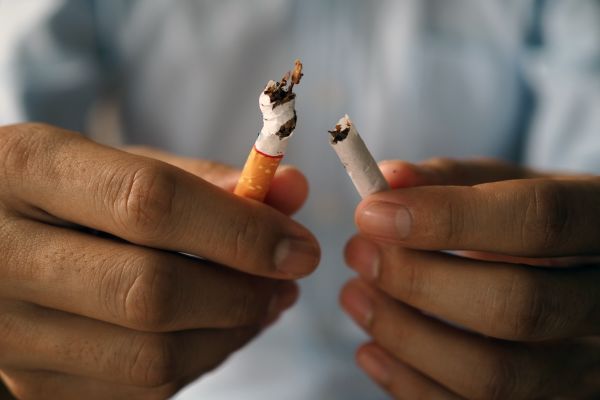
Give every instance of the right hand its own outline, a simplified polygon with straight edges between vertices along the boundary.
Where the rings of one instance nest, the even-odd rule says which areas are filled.
[[[102,146],[71,132],[38,123],[0,127],[0,374],[9,389],[19,398],[53,397],[58,398],[167,398],[187,383],[220,364],[228,355],[246,343],[295,300],[298,291],[292,280],[309,274],[319,262],[319,247],[314,237],[305,228],[272,207],[238,197],[168,163]],[[300,173],[293,169],[276,176],[271,197],[275,206],[285,212],[292,212],[306,199],[306,185]],[[219,166],[205,170],[218,183],[220,175],[236,175],[232,170]],[[90,230],[108,233],[111,238],[90,234]],[[175,253],[196,254],[209,262]],[[292,175],[301,180],[300,191],[291,179]]]

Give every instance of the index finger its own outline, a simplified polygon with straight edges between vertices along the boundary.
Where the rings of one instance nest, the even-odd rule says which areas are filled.
[[[600,197],[600,178],[581,179],[532,179],[496,182],[473,186],[442,186],[418,187],[378,193],[368,198],[359,205],[356,212],[357,224],[362,233],[374,239],[398,243],[411,248],[434,250],[473,250],[531,257],[564,256],[600,253],[600,244],[597,239],[600,235],[600,209],[597,202]]]
[[[318,243],[312,234],[304,227],[272,208],[260,203],[240,198],[193,175],[168,164],[99,145],[76,134],[43,125],[27,125],[13,130],[3,136],[0,151],[4,167],[2,175],[5,188],[0,190],[10,201],[18,203],[22,212],[27,213],[32,207],[36,207],[56,217],[115,235],[135,244],[192,254],[253,274],[285,279],[296,278],[310,273],[317,265],[320,255]]]
[[[519,165],[509,163],[499,159],[483,158],[466,159],[462,160],[446,158],[432,158],[416,164],[400,160],[388,160],[380,162],[379,166],[387,181],[393,189],[416,186],[445,185],[470,186],[485,183],[507,180],[548,177],[550,176]]]

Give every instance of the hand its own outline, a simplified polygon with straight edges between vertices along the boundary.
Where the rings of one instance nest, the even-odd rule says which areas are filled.
[[[377,382],[397,399],[521,399],[553,397],[586,398],[600,394],[600,340],[596,335],[600,335],[600,268],[594,264],[600,251],[600,179],[596,177],[547,175],[492,161],[457,162],[435,160],[418,165],[390,161],[381,166],[393,190],[371,196],[358,206],[355,217],[361,235],[351,239],[346,248],[346,260],[361,276],[346,285],[341,295],[342,305],[374,340],[357,351],[358,364]],[[460,250],[464,252],[451,254],[443,250]]]
[[[191,380],[212,369],[249,340],[294,302],[298,291],[292,280],[306,275],[315,268],[319,258],[318,243],[306,229],[270,206],[237,197],[189,172],[196,172],[228,187],[238,173],[226,167],[154,153],[159,158],[188,169],[189,173],[168,163],[98,145],[74,133],[35,123],[0,128],[0,331],[0,373],[8,388],[19,398],[42,398],[51,393],[54,398],[144,399],[167,398]],[[277,175],[269,198],[272,205],[287,213],[297,210],[307,195],[306,181],[298,171],[288,167]],[[204,260],[189,257],[175,252],[202,256]],[[101,236],[90,234],[90,230],[110,234]]]

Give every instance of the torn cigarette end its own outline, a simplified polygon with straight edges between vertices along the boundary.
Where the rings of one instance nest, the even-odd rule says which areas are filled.
[[[332,143],[335,144],[345,139],[350,131],[350,127],[348,126],[342,130],[342,126],[340,124],[336,124],[334,130],[328,131],[331,134],[332,138]]]
[[[302,72],[303,65],[299,59],[296,59],[294,63],[295,64],[294,69],[291,76],[292,83],[290,89],[292,89],[294,84],[299,84],[301,79],[302,78],[304,74]]]
[[[266,197],[273,177],[280,162],[284,155],[288,140],[292,135],[296,127],[297,117],[295,106],[295,94],[292,90],[294,85],[300,82],[302,75],[302,63],[296,59],[294,70],[285,73],[279,82],[269,81],[259,97],[259,106],[263,116],[263,126],[243,168],[242,174],[234,190],[235,194],[261,201]]]
[[[327,132],[331,134],[330,143],[346,170],[360,196],[364,198],[372,194],[389,189],[389,186],[373,157],[347,114],[338,121],[333,130]]]

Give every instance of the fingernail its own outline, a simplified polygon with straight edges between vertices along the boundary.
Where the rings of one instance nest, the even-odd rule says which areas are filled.
[[[392,239],[404,239],[409,235],[411,227],[412,219],[410,214],[407,208],[403,206],[386,202],[373,202],[366,207],[359,216],[358,221],[359,228],[365,233],[376,236]]]
[[[344,305],[346,310],[358,324],[365,328],[370,326],[373,319],[373,306],[371,300],[361,287],[353,286],[346,298]]]
[[[393,361],[389,356],[380,351],[376,351],[375,349],[368,349],[370,350],[359,353],[357,360],[359,364],[372,379],[382,384],[389,384],[391,381],[391,372]]]
[[[352,252],[353,254],[351,267],[359,273],[363,277],[369,280],[377,280],[380,272],[380,253],[378,247],[370,241],[362,238],[357,238],[352,241],[351,246],[353,247]]]
[[[299,277],[312,272],[318,263],[320,251],[318,247],[312,242],[295,238],[287,238],[280,241],[275,248],[274,256],[274,260],[277,270],[287,275],[294,277]]]

